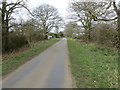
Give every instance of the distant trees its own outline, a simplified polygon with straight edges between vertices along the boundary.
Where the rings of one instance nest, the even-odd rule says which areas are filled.
[[[75,36],[80,34],[80,26],[77,25],[77,23],[71,21],[70,23],[69,21],[67,25],[66,23],[65,29],[65,33],[67,37],[75,37]]]
[[[59,33],[59,37],[62,37],[60,38],[64,37],[64,34],[61,30]]]

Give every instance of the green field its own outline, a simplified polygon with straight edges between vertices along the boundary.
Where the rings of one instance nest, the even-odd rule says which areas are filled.
[[[82,42],[74,40],[75,39],[69,39],[68,42],[69,55],[71,67],[71,71],[74,78],[75,78],[76,86],[79,88],[117,88],[118,86],[118,63],[117,59],[118,57],[117,52],[114,51],[108,48],[100,46],[93,44],[86,44]]]
[[[9,54],[11,55],[5,55],[7,56],[3,57],[3,60],[9,60],[7,61],[3,61],[2,66],[2,76],[4,76],[8,74],[17,68],[21,65],[23,64],[32,58],[36,55],[37,55],[52,45],[58,41],[59,40],[53,39],[51,40],[43,41],[35,43],[34,43],[30,46],[32,47],[26,50],[23,51],[25,52],[21,52],[15,55]]]

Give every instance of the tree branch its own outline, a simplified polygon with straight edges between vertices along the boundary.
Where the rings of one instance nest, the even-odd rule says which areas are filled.
[[[117,7],[116,2],[113,2],[113,6],[115,11],[118,16],[120,16],[120,12]]]
[[[118,19],[118,17],[117,17],[110,19],[105,19],[101,18],[101,19],[96,16],[92,13],[91,12],[90,10],[89,12],[91,15],[94,21],[112,21]]]
[[[32,16],[34,16],[28,8],[24,5],[20,4],[20,5],[26,9]]]

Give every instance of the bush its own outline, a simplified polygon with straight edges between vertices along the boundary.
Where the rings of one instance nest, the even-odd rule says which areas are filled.
[[[96,43],[103,44],[109,46],[113,46],[116,42],[117,37],[115,36],[117,36],[117,32],[113,26],[110,25],[112,24],[99,24],[95,25],[95,26],[92,32],[91,33],[91,40],[94,42],[98,42]]]
[[[22,47],[29,44],[28,43],[28,42],[25,36],[26,35],[12,33],[9,33],[9,34],[8,38],[9,36],[8,41],[7,50],[2,53],[9,52],[11,52],[15,50],[17,50]],[[5,48],[5,47],[4,46],[4,48]]]
[[[40,31],[35,31],[32,36],[32,38],[33,40],[31,41],[40,41],[45,39],[45,34]]]

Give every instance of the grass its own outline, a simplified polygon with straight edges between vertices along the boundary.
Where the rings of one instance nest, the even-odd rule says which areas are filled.
[[[7,55],[6,54],[3,58],[2,69],[2,76],[4,76],[10,73],[14,70],[18,68],[18,67],[26,62],[32,58],[36,55],[37,55],[46,49],[50,46],[57,42],[58,40],[53,39],[51,40],[50,40],[39,42],[32,44],[34,43],[30,44],[33,46],[31,46],[32,48],[27,49],[22,52],[20,52],[14,55],[13,54]]]
[[[117,66],[118,68],[118,62],[117,60],[118,56],[117,52],[115,52],[111,50],[108,48],[92,44],[86,44],[82,42],[79,41],[79,42],[73,39],[69,39],[68,41],[69,57],[70,57],[71,69],[72,74],[75,79],[76,83],[76,86],[79,88],[117,88],[118,86],[118,71]]]

